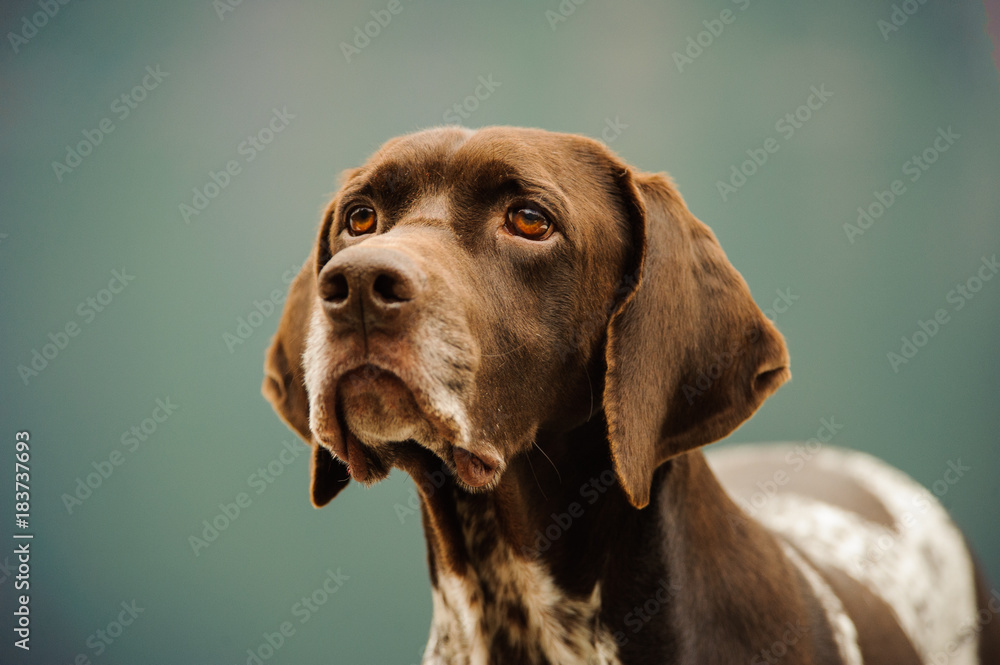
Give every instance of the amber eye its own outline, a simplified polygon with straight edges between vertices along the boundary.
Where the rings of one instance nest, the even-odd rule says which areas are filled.
[[[376,222],[376,213],[372,208],[365,206],[359,206],[354,208],[348,213],[347,222],[348,229],[352,235],[360,235],[369,233],[375,230]]]
[[[508,213],[506,227],[510,233],[532,240],[542,240],[549,236],[553,228],[551,223],[542,213],[535,209],[526,207],[522,208],[511,209]]]

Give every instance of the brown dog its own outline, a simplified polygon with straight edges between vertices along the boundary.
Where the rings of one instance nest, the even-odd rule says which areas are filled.
[[[325,214],[313,254],[295,281],[267,360],[263,391],[285,421],[314,446],[311,492],[315,506],[325,505],[353,479],[373,484],[396,466],[411,474],[420,492],[434,600],[434,618],[424,663],[954,663],[1000,663],[1000,595],[991,600],[960,534],[931,495],[903,475],[862,454],[786,446],[729,450],[714,462],[728,495],[698,448],[729,434],[790,376],[784,340],[756,305],[709,229],[693,217],[667,177],[634,172],[595,140],[535,130],[439,128],[391,140],[360,168],[350,171]],[[746,498],[797,453],[803,461],[762,505]]]

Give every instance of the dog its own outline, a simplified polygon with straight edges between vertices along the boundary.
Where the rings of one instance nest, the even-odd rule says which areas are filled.
[[[310,492],[315,507],[326,505],[353,480],[372,485],[397,467],[411,475],[420,496],[434,612],[424,664],[645,664],[649,663],[930,664],[1000,663],[1000,593],[992,593],[961,534],[932,495],[900,472],[862,453],[811,444],[736,447],[707,458],[700,448],[731,433],[791,376],[784,338],[756,305],[744,280],[727,259],[711,230],[694,217],[667,176],[636,171],[594,139],[533,129],[443,127],[394,138],[344,179],[325,212],[312,253],[293,283],[266,359],[263,393],[286,423],[313,447]],[[773,489],[762,502],[756,488]]]

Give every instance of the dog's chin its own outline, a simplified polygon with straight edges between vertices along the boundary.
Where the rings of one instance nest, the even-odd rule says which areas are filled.
[[[403,381],[393,374],[370,366],[365,366],[344,375],[338,384],[336,391],[337,410],[340,414],[346,427],[365,444],[375,449],[392,443],[426,437],[427,422],[412,392]]]
[[[372,484],[386,477],[393,466],[410,467],[412,445],[417,445],[429,451],[441,459],[459,487],[469,492],[489,491],[497,485],[504,467],[503,461],[493,453],[478,450],[474,452],[450,443],[458,437],[446,421],[433,417],[434,409],[422,407],[418,394],[394,373],[368,365],[346,372],[336,383],[334,397],[319,401],[327,406],[313,424],[317,439],[345,463],[352,478],[366,484]]]
[[[388,449],[373,448],[362,443],[354,433],[346,428],[344,432],[347,454],[346,462],[349,475],[356,481],[368,485],[375,484],[388,476],[394,462],[392,451]]]
[[[504,463],[499,457],[482,452],[474,453],[466,449],[452,446],[449,451],[451,459],[446,461],[449,469],[453,470],[458,486],[470,493],[488,492],[495,488],[499,481],[504,469]]]
[[[395,464],[403,442],[410,440],[427,440],[433,429],[418,405],[413,391],[396,375],[368,364],[348,372],[335,381],[333,390],[318,399],[311,425],[317,440],[348,466],[349,473],[354,480],[370,485],[385,478]]]

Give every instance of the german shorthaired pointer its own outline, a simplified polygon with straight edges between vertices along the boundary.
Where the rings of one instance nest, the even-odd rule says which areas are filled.
[[[419,492],[433,593],[433,622],[423,663],[505,664],[934,664],[1000,663],[1000,592],[990,591],[962,536],[930,493],[896,470],[866,455],[816,444],[735,448],[708,461],[699,448],[729,434],[790,376],[784,338],[762,314],[710,230],[692,215],[667,177],[633,170],[598,142],[577,136],[514,128],[460,129],[431,129],[389,141],[364,166],[346,172],[342,187],[326,210],[312,255],[294,282],[267,359],[263,391],[287,424],[313,445],[311,501],[323,507],[353,480],[373,484],[397,466],[411,475]]]

